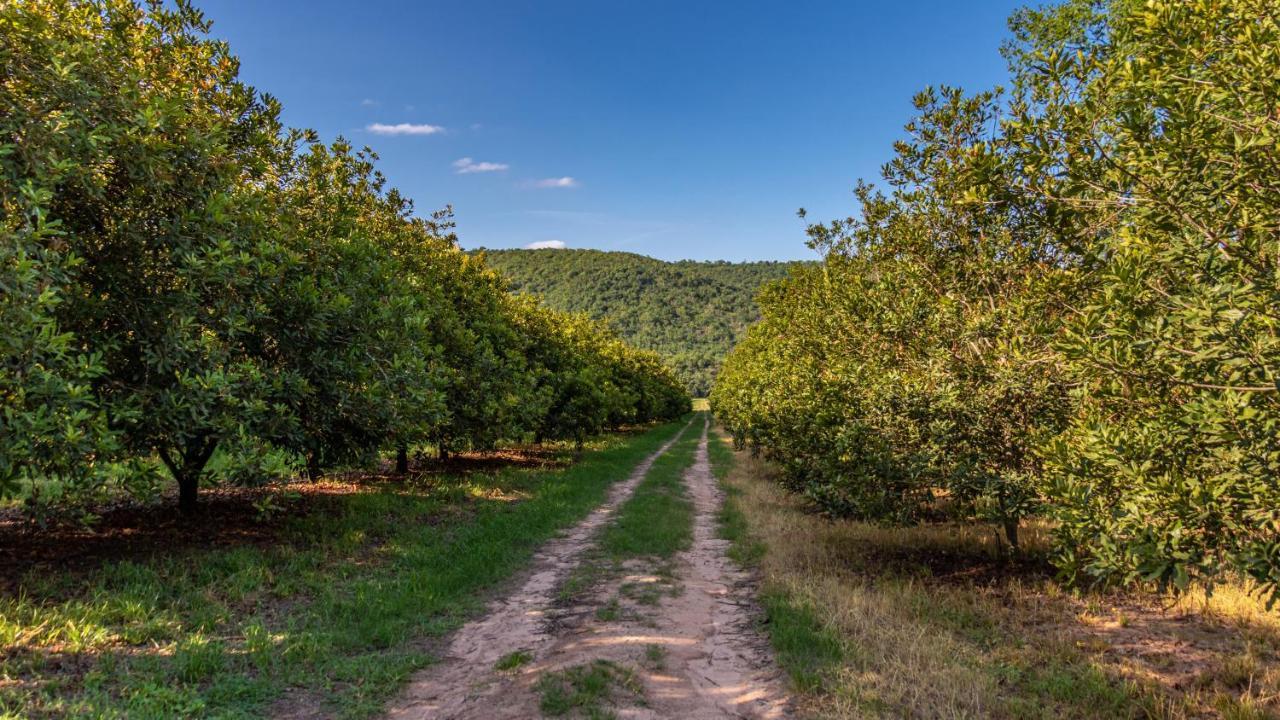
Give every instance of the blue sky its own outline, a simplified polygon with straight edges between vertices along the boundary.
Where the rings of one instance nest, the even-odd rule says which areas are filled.
[[[796,209],[806,207],[813,221],[854,213],[851,191],[858,178],[874,179],[911,112],[911,95],[931,83],[983,89],[1006,80],[999,44],[1007,35],[1005,17],[1022,2],[1000,0],[800,1],[601,0],[366,2],[343,0],[196,0],[242,61],[242,77],[283,101],[285,122],[375,149],[388,180],[414,200],[421,214],[453,204],[463,247],[519,247],[541,242],[635,252],[666,259],[812,259]]]

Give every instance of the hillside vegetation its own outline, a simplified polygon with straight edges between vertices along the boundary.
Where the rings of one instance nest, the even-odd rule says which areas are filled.
[[[805,263],[783,262],[667,262],[631,253],[571,249],[485,250],[488,265],[506,275],[516,291],[536,294],[551,307],[561,311],[586,313],[595,319],[607,321],[623,339],[637,347],[658,352],[674,367],[677,375],[695,397],[708,394],[721,360],[749,324],[760,318],[753,297],[762,284],[785,277],[791,267]]]

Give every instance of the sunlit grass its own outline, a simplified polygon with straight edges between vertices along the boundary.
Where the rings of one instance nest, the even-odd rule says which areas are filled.
[[[566,602],[597,586],[605,576],[619,572],[626,562],[636,560],[659,561],[669,560],[674,554],[689,547],[692,541],[694,508],[685,491],[682,474],[692,464],[700,436],[702,418],[695,418],[667,451],[654,462],[631,496],[619,506],[614,516],[595,539],[591,549],[558,590],[559,602]]]
[[[611,559],[618,560],[639,557],[669,558],[677,552],[688,549],[692,541],[694,507],[685,490],[683,474],[693,462],[695,452],[700,440],[701,419],[694,421],[667,453],[657,459],[631,497],[619,509],[615,519],[603,530],[597,547]]]
[[[396,487],[378,486],[336,497],[331,509],[284,521],[277,543],[233,547],[191,548],[147,559],[108,562],[89,572],[35,574],[23,580],[20,594],[0,598],[0,678],[0,716],[261,717],[274,702],[288,703],[293,693],[323,697],[325,712],[341,717],[375,716],[409,675],[433,660],[421,640],[446,633],[482,607],[486,591],[527,562],[539,545],[601,503],[609,487],[685,424],[680,421],[637,436],[614,437],[569,468],[555,471],[513,469],[491,474],[433,478],[431,483]]]

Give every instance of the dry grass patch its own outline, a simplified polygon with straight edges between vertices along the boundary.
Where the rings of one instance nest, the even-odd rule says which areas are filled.
[[[1072,594],[1058,585],[1044,560],[1045,527],[1032,526],[1025,531],[1026,552],[1016,558],[1005,555],[993,530],[948,525],[897,529],[820,518],[770,480],[769,465],[740,452],[731,458],[721,451],[719,465],[729,497],[722,524],[739,559],[759,565],[771,638],[809,713],[821,717],[1267,718],[1280,716],[1280,615],[1241,587],[1219,588],[1210,599],[1197,592],[1175,601],[1152,594]]]

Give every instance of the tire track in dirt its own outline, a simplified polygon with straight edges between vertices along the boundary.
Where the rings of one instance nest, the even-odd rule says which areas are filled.
[[[695,509],[692,547],[678,558],[680,592],[660,604],[648,638],[626,637],[626,631],[643,629],[625,625],[601,634],[594,644],[607,644],[622,639],[628,644],[639,642],[664,648],[666,667],[641,673],[647,697],[646,707],[617,710],[619,718],[654,719],[661,718],[686,719],[750,718],[772,720],[790,717],[790,705],[783,678],[767,640],[757,630],[754,580],[727,558],[729,542],[718,537],[717,515],[724,498],[711,469],[707,449],[710,418],[706,417],[694,463],[685,473],[684,482]]]
[[[655,461],[680,439],[693,423],[692,418],[679,432],[639,464],[627,479],[612,488],[605,502],[564,536],[546,543],[533,558],[527,578],[516,591],[490,605],[485,616],[462,626],[451,639],[443,661],[419,672],[388,710],[387,717],[398,720],[412,718],[439,720],[468,717],[491,718],[505,701],[495,696],[506,677],[493,667],[499,660],[515,652],[530,652],[537,656],[557,640],[555,625],[547,620],[555,602],[556,591],[576,566],[596,533],[612,516],[614,511],[630,497]],[[533,714],[519,717],[537,717],[536,703]]]

